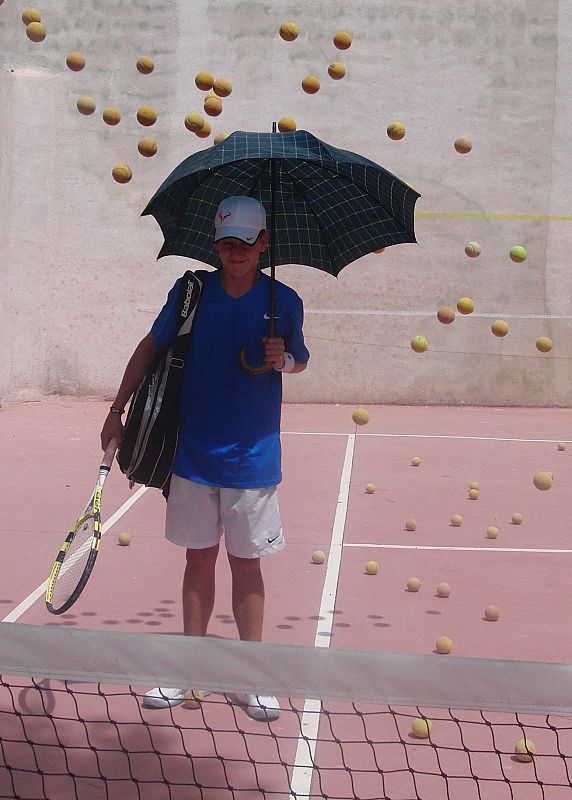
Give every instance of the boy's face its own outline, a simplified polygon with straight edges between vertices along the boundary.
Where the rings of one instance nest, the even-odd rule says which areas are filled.
[[[258,268],[258,264],[261,253],[267,249],[269,236],[267,231],[263,231],[254,244],[250,245],[236,238],[230,237],[222,239],[215,243],[214,248],[219,255],[222,263],[223,269],[228,275],[238,278],[245,277],[255,273]]]

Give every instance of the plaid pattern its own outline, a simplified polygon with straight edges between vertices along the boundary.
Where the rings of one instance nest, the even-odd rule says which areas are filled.
[[[283,133],[262,133],[237,131],[219,144],[198,152],[185,159],[165,180],[143,211],[143,215],[154,215],[162,229],[165,241],[158,256],[181,255],[218,267],[219,259],[213,248],[214,220],[218,205],[225,196],[250,195],[264,203],[270,231],[271,198],[270,163],[275,160],[277,183],[275,232],[275,265],[294,264],[310,265],[336,276],[345,265],[376,249],[406,242],[415,242],[414,225],[414,207],[419,194],[401,180],[370,160],[354,153],[336,148],[321,141],[306,131]],[[269,250],[260,261],[262,268],[269,265]]]

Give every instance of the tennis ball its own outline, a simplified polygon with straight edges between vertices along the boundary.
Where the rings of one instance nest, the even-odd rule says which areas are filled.
[[[420,465],[421,464],[421,460],[420,457],[416,456],[411,459],[411,465],[416,467]]]
[[[552,486],[553,482],[553,477],[551,473],[544,471],[538,471],[533,477],[533,482],[535,487],[540,490],[543,491],[549,490]]]
[[[431,720],[423,718],[415,718],[412,723],[412,733],[415,738],[419,738],[423,739],[428,738],[432,730],[432,724]]]
[[[474,488],[470,488],[468,493],[469,497],[469,499],[474,500],[478,499],[479,495],[479,490]]]
[[[474,481],[469,484],[469,489],[475,489],[478,491],[480,488],[480,486],[478,482],[477,482]]]
[[[195,85],[201,90],[205,91],[209,91],[213,88],[215,79],[211,73],[207,71],[199,71],[195,77]]]
[[[366,425],[369,421],[369,414],[367,410],[363,408],[358,408],[353,411],[352,416],[354,423],[358,425]]]
[[[223,131],[216,134],[213,140],[214,144],[219,144],[227,138],[228,138],[229,134],[229,133]]]
[[[199,130],[195,131],[195,135],[200,138],[207,138],[211,134],[212,130],[210,123],[205,119],[203,126]]]
[[[491,539],[495,539],[497,538],[499,534],[499,530],[496,526],[491,526],[487,528],[486,532],[487,538]]]
[[[484,614],[486,621],[497,621],[500,616],[500,611],[496,605],[490,605],[485,608]]]
[[[40,12],[36,9],[27,7],[22,11],[21,18],[23,23],[27,26],[33,22],[41,22],[41,16]]]
[[[410,345],[411,345],[411,349],[418,353],[421,353],[426,351],[428,347],[428,342],[426,338],[422,336],[418,335],[412,338]]]
[[[157,114],[155,110],[152,106],[148,105],[142,105],[137,111],[137,119],[140,124],[144,126],[152,126],[156,122],[157,118]]]
[[[523,516],[521,513],[517,512],[513,513],[511,518],[514,525],[521,525],[523,521]]]
[[[465,136],[461,136],[456,139],[454,143],[454,147],[457,152],[461,154],[465,154],[469,153],[472,149],[472,143],[470,139]]]
[[[400,140],[404,138],[406,134],[406,130],[405,125],[401,122],[396,120],[389,123],[387,127],[387,134],[390,139],[395,140]]]
[[[454,321],[455,317],[455,313],[453,309],[447,306],[443,306],[438,309],[437,316],[438,320],[443,324],[450,324]]]
[[[405,529],[408,531],[415,531],[417,526],[416,520],[412,519],[407,519],[405,523]]]
[[[199,708],[201,703],[205,697],[205,693],[201,691],[195,690],[187,690],[184,694],[183,700],[182,707],[187,710],[194,710]]]
[[[457,309],[461,314],[466,315],[471,314],[474,310],[475,307],[474,302],[471,298],[467,297],[461,297],[457,302]]]
[[[553,344],[549,337],[541,336],[536,341],[536,347],[539,352],[546,353],[551,351]]]
[[[378,564],[376,561],[372,560],[367,562],[365,566],[365,570],[366,574],[371,575],[376,575],[378,571]]]
[[[494,335],[498,337],[502,337],[506,336],[509,332],[509,327],[508,323],[504,320],[497,320],[491,324],[491,330]]]
[[[479,243],[475,241],[468,241],[465,245],[465,252],[468,257],[473,258],[478,257],[481,253],[481,247]]]
[[[320,81],[316,76],[312,75],[308,75],[302,80],[301,85],[304,91],[309,94],[314,94],[318,92],[320,88]]]
[[[462,516],[458,514],[454,514],[451,518],[451,525],[455,527],[460,527],[462,524]]]
[[[146,75],[152,73],[154,69],[154,63],[152,58],[144,55],[145,56],[141,56],[137,59],[136,66],[137,70],[142,74]]]
[[[46,29],[44,25],[40,22],[31,22],[26,28],[26,34],[29,39],[33,42],[39,42],[43,41],[46,37]]]
[[[66,64],[68,68],[72,71],[77,72],[83,70],[86,64],[86,60],[84,55],[80,52],[74,51],[70,52],[66,58]]]
[[[559,444],[558,442],[557,448],[559,451],[563,451],[566,449],[566,445],[564,443],[560,442]]]
[[[372,483],[368,483],[365,487],[365,492],[369,494],[371,494],[375,493],[376,488],[374,484]]]
[[[79,112],[84,115],[90,115],[94,113],[96,109],[96,103],[91,97],[87,96],[80,96],[77,101],[76,106]]]
[[[345,65],[339,62],[332,62],[328,67],[328,73],[331,78],[335,80],[340,80],[344,78],[346,74],[346,69]]]
[[[452,590],[450,584],[443,582],[438,584],[436,591],[437,596],[441,598],[448,598]]]
[[[232,92],[232,85],[229,79],[223,78],[217,78],[213,85],[213,90],[216,95],[220,97],[225,97],[229,96]]]
[[[121,184],[127,183],[131,180],[132,176],[132,172],[129,166],[123,163],[115,165],[112,171],[112,175],[115,181]]]
[[[151,137],[141,137],[138,142],[138,150],[140,154],[146,157],[150,157],[155,155],[157,151],[157,143],[155,138]]]
[[[278,130],[281,132],[285,132],[296,131],[297,127],[295,120],[293,118],[286,116],[282,116],[278,121]]]
[[[344,50],[348,49],[352,43],[352,38],[351,34],[345,31],[339,31],[334,34],[333,41],[334,44],[337,49]]]
[[[112,106],[108,106],[103,110],[102,117],[105,123],[111,126],[117,125],[121,120],[121,114],[118,108]]]
[[[441,636],[437,638],[435,648],[439,654],[448,654],[451,652],[453,644],[451,639],[445,636]]]
[[[536,745],[531,739],[521,739],[516,742],[515,747],[515,756],[518,761],[525,762],[531,762],[536,752]]]
[[[509,254],[512,261],[516,263],[521,263],[527,260],[527,253],[526,249],[522,246],[517,246],[512,247]]]
[[[194,132],[200,131],[204,125],[205,121],[203,117],[200,113],[196,112],[189,112],[185,117],[184,122],[185,126],[189,131]]]
[[[289,21],[285,21],[280,25],[279,33],[282,39],[289,42],[293,41],[297,38],[299,34],[299,29],[295,22]]]
[[[127,546],[131,544],[131,535],[127,532],[121,532],[118,536],[118,544],[122,546]]]
[[[412,592],[418,592],[421,587],[421,580],[416,577],[410,577],[407,582],[407,591]]]
[[[322,550],[317,550],[313,552],[312,557],[312,563],[317,564],[321,564],[324,562],[325,558],[325,554]]]
[[[213,94],[209,94],[205,99],[203,104],[204,112],[210,116],[218,116],[222,112],[223,108],[222,100],[217,95]]]

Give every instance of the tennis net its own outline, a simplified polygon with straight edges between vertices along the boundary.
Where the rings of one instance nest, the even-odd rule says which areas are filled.
[[[0,797],[28,800],[132,800],[212,800],[268,798],[275,800],[506,800],[572,800],[572,668],[566,665],[472,659],[434,655],[410,655],[367,651],[249,643],[212,638],[200,639],[167,634],[138,634],[0,622]],[[142,696],[152,686],[187,687],[210,693],[191,710],[182,705],[156,711],[142,707]],[[238,692],[277,695],[282,708],[278,721],[260,723],[250,719],[228,694]],[[517,740],[525,740],[522,762],[514,753]]]

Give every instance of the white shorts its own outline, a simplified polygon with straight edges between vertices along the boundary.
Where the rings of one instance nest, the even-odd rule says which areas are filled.
[[[166,538],[173,543],[189,549],[204,549],[218,544],[224,532],[226,550],[231,555],[242,558],[256,558],[278,552],[284,548],[284,539],[279,510],[276,486],[258,489],[219,488],[195,482],[172,474],[166,512]]]

